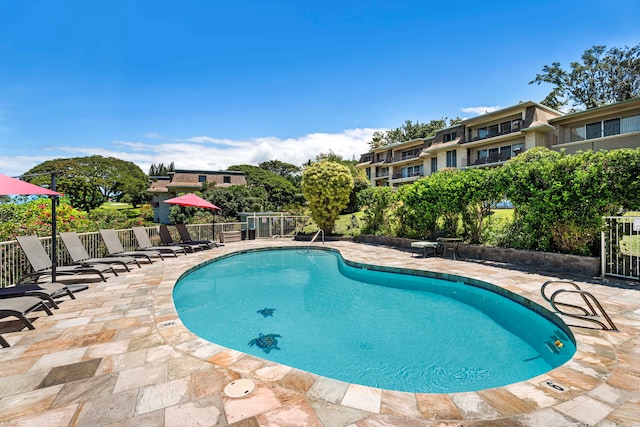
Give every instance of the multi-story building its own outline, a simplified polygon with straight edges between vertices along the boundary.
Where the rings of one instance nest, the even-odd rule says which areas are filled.
[[[165,224],[169,222],[169,211],[170,205],[163,203],[164,201],[177,196],[181,194],[198,191],[202,188],[203,183],[215,183],[216,187],[227,187],[233,185],[246,185],[246,178],[244,172],[236,171],[214,171],[186,170],[180,169],[170,173],[165,177],[152,177],[151,187],[146,191],[152,194],[152,206],[154,210],[154,222],[164,223]]]
[[[627,148],[640,148],[640,97],[631,100],[567,115],[549,120],[550,124],[556,128],[558,137],[555,144],[550,147],[555,150],[564,149],[566,153],[572,154],[578,151]]]
[[[425,143],[425,139],[415,139],[410,141],[389,145],[372,150],[372,152],[362,155],[359,163],[357,167],[365,170],[366,175],[373,186],[400,185],[405,183],[414,181],[424,175],[424,170],[422,154]]]
[[[640,148],[640,98],[573,114],[567,115],[532,101],[524,102],[496,111],[464,120],[459,124],[439,131],[433,138],[413,140],[377,148],[361,156],[358,168],[364,170],[373,186],[387,185],[397,186],[411,182],[445,168],[495,167],[501,165],[511,158],[534,147],[542,146],[552,149],[564,148],[569,153],[589,149]]]

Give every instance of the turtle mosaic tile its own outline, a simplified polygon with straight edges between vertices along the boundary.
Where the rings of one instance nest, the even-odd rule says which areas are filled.
[[[53,316],[34,313],[36,330],[17,329],[4,335],[13,347],[0,350],[0,426],[151,426],[192,425],[247,426],[292,425],[357,426],[533,426],[633,425],[640,417],[640,291],[628,286],[616,287],[612,278],[605,287],[602,280],[579,279],[581,287],[595,293],[621,331],[609,332],[573,327],[579,351],[569,363],[544,375],[504,387],[471,393],[441,394],[414,394],[367,388],[325,378],[204,341],[189,332],[177,316],[171,297],[175,281],[186,271],[203,262],[241,250],[307,244],[278,239],[239,243],[149,265],[110,279],[105,283],[94,283],[75,300],[63,300]],[[344,242],[326,243],[353,263],[382,265],[386,270],[414,269],[435,271],[443,277],[467,276],[508,290],[549,308],[538,292],[542,282],[554,278],[539,273],[510,270],[500,266],[438,258],[412,258],[407,251]],[[222,391],[228,382],[249,377],[257,383],[257,392],[240,399],[228,399]],[[92,366],[98,363],[92,375],[81,369],[70,369],[68,365]],[[44,388],[44,381],[64,382]],[[0,331],[11,326],[9,322],[0,322]]]

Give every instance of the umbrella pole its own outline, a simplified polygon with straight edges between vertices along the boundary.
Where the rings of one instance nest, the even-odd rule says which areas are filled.
[[[216,216],[215,210],[212,209],[212,241],[215,241],[215,214]]]
[[[51,196],[52,210],[52,228],[51,226],[52,232],[52,282],[56,282],[57,253],[57,237],[56,239],[57,232],[56,209],[57,202],[58,196]],[[52,172],[51,177],[51,189],[56,192],[56,174]]]

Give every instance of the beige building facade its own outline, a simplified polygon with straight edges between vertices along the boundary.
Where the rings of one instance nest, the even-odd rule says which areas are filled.
[[[640,148],[640,98],[630,100],[607,106],[592,109],[552,119],[548,122],[556,128],[557,136],[556,143],[551,148],[555,150],[564,149],[566,153],[572,154],[580,150],[607,150],[625,148]]]
[[[524,102],[502,109],[464,120],[459,124],[439,131],[433,138],[412,140],[378,148],[362,155],[357,168],[364,171],[372,186],[399,186],[432,174],[444,168],[468,168],[500,166],[513,157],[532,148],[540,146],[556,150],[564,149],[568,153],[591,149],[596,150],[640,147],[640,98],[627,101],[574,114],[566,115],[541,104],[530,101]]]
[[[214,171],[192,170],[177,169],[173,172],[169,172],[168,176],[164,177],[152,177],[152,182],[147,192],[151,193],[152,197],[152,206],[154,210],[154,222],[166,224],[169,223],[169,213],[170,205],[162,202],[171,198],[187,193],[199,191],[204,183],[215,183],[215,187],[228,187],[232,185],[246,185],[246,178],[244,172],[234,171]]]

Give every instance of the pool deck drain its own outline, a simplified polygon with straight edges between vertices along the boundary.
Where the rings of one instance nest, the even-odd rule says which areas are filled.
[[[238,398],[245,397],[251,393],[255,388],[255,384],[252,380],[246,379],[240,379],[230,383],[225,387],[223,391],[225,395],[230,398]]]
[[[416,394],[377,389],[329,379],[210,343],[192,334],[183,326],[172,303],[172,289],[179,275],[198,264],[223,254],[258,247],[309,246],[286,239],[271,239],[229,244],[223,247],[149,265],[93,285],[74,300],[64,300],[53,316],[34,314],[36,331],[17,330],[11,322],[0,321],[0,330],[13,347],[0,350],[0,427],[35,426],[168,426],[209,425],[226,426],[411,426],[492,424],[529,426],[548,425],[634,425],[640,417],[640,291],[631,286],[605,286],[598,280],[580,280],[579,284],[598,298],[621,331],[615,332],[571,327],[578,344],[576,354],[567,364],[529,380],[497,388],[475,392],[444,394]],[[324,246],[339,249],[345,259],[359,263],[436,271],[484,280],[524,296],[547,308],[539,293],[542,282],[560,277],[506,269],[478,263],[438,258],[412,258],[410,252],[347,242],[330,242]],[[245,379],[252,381],[256,388],[242,398],[227,397],[224,386]],[[76,367],[88,367],[78,375]]]

